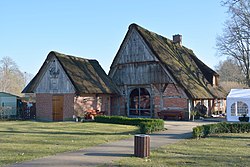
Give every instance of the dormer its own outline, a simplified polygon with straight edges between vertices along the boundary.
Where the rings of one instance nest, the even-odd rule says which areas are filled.
[[[218,86],[218,82],[219,76],[218,74],[214,75],[213,76],[213,86]]]

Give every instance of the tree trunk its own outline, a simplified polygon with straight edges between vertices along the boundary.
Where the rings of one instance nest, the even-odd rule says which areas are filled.
[[[249,76],[246,76],[246,82],[248,87],[250,87],[250,80]]]

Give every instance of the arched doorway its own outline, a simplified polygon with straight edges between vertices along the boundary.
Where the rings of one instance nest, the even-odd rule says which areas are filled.
[[[129,97],[129,116],[142,117],[151,117],[152,115],[151,110],[151,106],[150,95],[146,88],[136,88],[132,90]]]

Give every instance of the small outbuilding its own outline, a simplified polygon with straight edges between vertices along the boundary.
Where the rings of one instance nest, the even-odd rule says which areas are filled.
[[[17,100],[18,96],[8,93],[4,92],[0,92],[0,118],[6,118],[15,117],[17,114]]]
[[[72,120],[76,116],[83,116],[87,112],[97,111],[110,116],[110,100],[113,94],[117,93],[116,87],[109,78],[98,62],[97,60],[93,60],[62,54],[51,50],[38,73],[24,89],[21,93],[30,94],[34,93],[36,96],[36,119],[44,121],[61,121]]]
[[[250,114],[249,108],[250,104],[250,89],[232,89],[228,95],[227,98],[227,121],[239,121],[239,117],[249,116]]]

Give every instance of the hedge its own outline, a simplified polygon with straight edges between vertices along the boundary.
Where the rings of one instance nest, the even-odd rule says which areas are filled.
[[[224,133],[249,133],[250,131],[250,123],[234,123],[220,122],[222,123],[212,124],[205,125],[194,127],[193,130],[193,137],[197,139],[204,137],[206,137],[211,134]]]
[[[147,134],[157,131],[164,130],[164,121],[161,119],[142,118],[131,118],[120,116],[96,116],[95,119],[96,122],[104,123],[121,124],[126,125],[130,125],[139,126],[140,128],[140,133]]]

